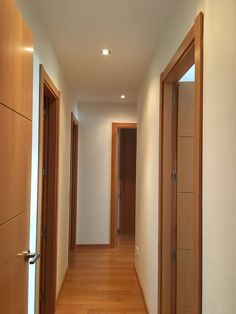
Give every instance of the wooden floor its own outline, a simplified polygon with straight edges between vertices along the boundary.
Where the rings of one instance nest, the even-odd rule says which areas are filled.
[[[124,313],[129,314],[142,314],[146,313],[145,306],[142,295],[134,269],[134,239],[130,236],[121,236],[119,239],[119,246],[115,249],[87,249],[83,248],[72,254],[70,258],[70,266],[67,273],[66,279],[57,304],[56,314],[118,314]]]

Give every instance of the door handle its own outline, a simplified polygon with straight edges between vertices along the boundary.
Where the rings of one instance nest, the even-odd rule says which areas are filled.
[[[30,260],[29,264],[31,265],[35,264],[38,259],[40,258],[40,254],[38,253],[34,254],[34,257],[31,259],[33,260]]]
[[[31,264],[35,264],[35,262],[39,259],[40,255],[41,254],[35,253],[30,253],[30,250],[28,250],[17,254],[17,256],[22,256],[24,258],[25,262],[29,262]]]

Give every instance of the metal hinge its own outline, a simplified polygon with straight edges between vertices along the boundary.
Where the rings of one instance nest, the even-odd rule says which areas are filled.
[[[45,300],[45,296],[44,292],[41,291],[40,294],[40,301],[44,301]]]
[[[43,169],[43,176],[46,176],[47,174],[47,169]]]
[[[49,107],[45,106],[44,105],[44,110],[43,111],[45,115],[47,114],[48,110],[47,108]]]
[[[173,95],[173,105],[176,106],[178,105],[178,94],[176,90],[174,90]]]
[[[171,253],[171,261],[173,262],[177,262],[177,253],[176,249],[173,249]]]
[[[171,176],[172,183],[173,182],[177,182],[177,174],[176,173],[172,173]]]
[[[46,237],[46,228],[44,226],[42,229],[42,238],[45,239]]]

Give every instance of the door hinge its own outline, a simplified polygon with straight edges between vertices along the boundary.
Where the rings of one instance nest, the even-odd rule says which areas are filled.
[[[177,182],[177,174],[176,173],[172,173],[171,176],[172,183],[173,182]]]
[[[178,94],[176,88],[173,93],[173,105],[176,106],[178,105]]]
[[[47,174],[47,169],[43,169],[43,176],[46,176]]]
[[[46,237],[46,228],[44,226],[42,229],[42,238],[45,239]]]
[[[176,249],[173,249],[171,253],[171,261],[173,262],[177,262],[177,253]]]
[[[41,291],[40,294],[40,300],[41,302],[45,300],[45,296],[44,292]]]
[[[48,110],[47,108],[49,107],[45,106],[44,105],[44,110],[43,111],[45,116],[47,114]]]

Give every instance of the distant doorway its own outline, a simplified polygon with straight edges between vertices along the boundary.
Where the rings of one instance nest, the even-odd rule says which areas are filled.
[[[112,178],[111,201],[111,247],[117,247],[117,234],[125,234],[134,235],[135,231],[135,201],[136,179],[136,154],[137,132],[137,123],[112,123]]]
[[[69,237],[69,251],[74,251],[76,247],[76,234],[77,208],[77,184],[78,178],[77,180],[78,168],[78,138],[79,126],[78,122],[73,113],[71,113],[71,159],[70,192],[70,210]]]

